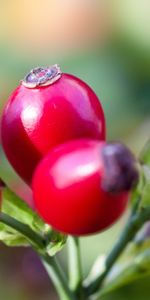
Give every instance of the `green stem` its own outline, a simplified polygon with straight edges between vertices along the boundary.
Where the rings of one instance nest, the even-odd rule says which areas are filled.
[[[75,300],[76,298],[72,291],[69,289],[67,281],[55,258],[52,258],[47,255],[43,255],[42,257],[42,261],[45,268],[49,276],[52,280],[58,293],[61,300]]]
[[[19,232],[27,238],[30,242],[36,246],[41,249],[44,249],[45,245],[45,241],[43,237],[31,229],[28,225],[24,224],[16,219],[6,214],[1,212],[0,215],[0,222],[5,224],[5,225],[9,226]]]
[[[68,240],[69,261],[69,282],[71,290],[72,290],[78,295],[78,299],[83,299],[82,280],[82,273],[81,260],[80,249],[80,245],[79,238],[71,236],[70,236]]]
[[[61,300],[76,300],[75,296],[74,295],[69,288],[66,280],[60,267],[54,258],[50,257],[46,252],[45,247],[47,241],[40,235],[31,229],[28,225],[24,224],[8,215],[4,213],[0,213],[0,222],[4,223],[5,225],[9,226],[17,231],[27,238],[37,253],[42,259],[42,261],[48,274],[51,278],[56,289],[59,295]]]
[[[86,294],[90,295],[96,292],[100,287],[103,281],[118,258],[127,245],[134,237],[138,231],[145,222],[149,220],[150,216],[150,208],[143,208],[142,210],[134,214],[131,214],[131,216],[120,237],[110,253],[107,257],[106,259],[104,272],[100,274],[97,278],[86,287],[85,286]]]

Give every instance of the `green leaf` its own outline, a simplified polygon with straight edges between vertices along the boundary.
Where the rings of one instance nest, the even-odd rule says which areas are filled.
[[[26,224],[36,232],[40,232],[44,231],[45,225],[44,223],[38,215],[30,208],[28,206],[25,202],[13,193],[10,189],[6,188],[3,191],[2,212],[3,212],[18,220],[25,224]],[[8,246],[28,246],[30,245],[26,238],[23,235],[12,228],[4,224],[0,223],[0,240],[5,244]]]
[[[130,203],[131,201],[132,206],[135,206],[135,203],[138,207],[140,201],[141,201],[142,194],[145,184],[145,179],[143,173],[143,168],[142,168],[140,173],[139,175],[139,179],[138,183],[134,189],[132,190],[130,198]],[[139,200],[137,203],[138,198]]]
[[[131,283],[136,280],[146,276],[150,275],[150,250],[147,250],[145,251],[133,259],[132,262],[130,262],[129,266],[125,267],[122,271],[117,274],[115,278],[111,281],[107,282],[100,292],[100,297],[96,298],[101,300],[101,296],[109,293],[121,287]]]
[[[139,209],[142,209],[150,206],[150,168],[148,166],[144,165],[143,168],[144,183],[143,188],[141,192],[142,197],[139,207]]]
[[[142,163],[140,171],[140,177],[138,185],[135,188],[132,192],[131,197],[131,202],[134,206],[135,200],[136,202],[139,197],[139,199],[141,198],[139,207],[141,209],[150,205],[150,139],[149,139],[139,156],[139,159]]]
[[[140,254],[149,249],[150,249],[150,221],[148,221],[139,231],[132,242],[131,241],[127,248],[124,252],[123,259],[120,261],[126,261],[130,262],[136,256]]]
[[[53,230],[50,233],[49,237],[49,241],[47,246],[47,253],[51,256],[53,256],[63,248],[66,243],[67,240],[67,236],[61,233],[57,232]]]
[[[1,223],[0,224],[0,241],[2,241],[5,245],[10,246],[28,246],[29,244],[25,237],[19,233],[8,226]]]
[[[146,250],[150,249],[150,238],[146,238],[146,239],[140,242],[134,242],[130,245],[130,249],[128,249],[128,254],[130,254],[132,256],[136,256],[141,253],[142,253]]]
[[[150,166],[150,138],[144,147],[139,157],[140,160],[143,164],[148,165]]]
[[[45,249],[50,256],[52,256],[62,249],[66,242],[67,236],[61,233],[54,231],[49,225],[45,224],[41,218],[21,199],[17,196],[9,189],[5,188],[3,191],[2,212],[10,216],[20,222],[27,225],[36,233],[40,234],[45,240]],[[30,246],[29,241],[25,238],[23,234],[20,233],[14,229],[0,222],[0,240],[8,246]]]
[[[3,192],[2,211],[3,212],[20,221],[25,224],[26,224],[31,227],[31,228],[37,232],[41,232],[44,230],[45,226],[45,225],[41,218],[27,205],[25,201],[24,201],[13,193],[10,189],[6,188],[5,188]]]

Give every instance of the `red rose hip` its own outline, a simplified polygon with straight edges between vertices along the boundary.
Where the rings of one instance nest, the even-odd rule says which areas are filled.
[[[31,183],[32,175],[35,168],[40,159],[52,148],[57,145],[69,140],[81,138],[89,138],[105,140],[105,121],[102,107],[97,96],[88,85],[78,78],[72,75],[61,73],[60,68],[56,65],[46,68],[37,68],[32,70],[25,78],[17,88],[11,95],[4,110],[2,117],[1,131],[3,148],[9,161],[19,175],[29,184]]]
[[[59,231],[74,235],[86,235],[101,231],[113,224],[121,215],[125,209],[129,196],[129,191],[138,178],[137,169],[136,171],[134,158],[127,148],[121,144],[109,144],[87,139],[72,141],[64,144],[57,147],[47,154],[45,158],[41,161],[36,170],[33,177],[33,195],[35,206],[38,212],[45,221]]]

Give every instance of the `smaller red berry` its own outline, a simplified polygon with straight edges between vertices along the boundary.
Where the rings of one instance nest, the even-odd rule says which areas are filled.
[[[33,195],[36,208],[38,212],[45,221],[59,231],[74,235],[85,235],[99,232],[105,229],[115,222],[121,215],[125,209],[129,196],[129,191],[133,185],[138,181],[138,174],[135,165],[135,159],[127,148],[121,144],[116,143],[108,144],[101,142],[87,139],[83,139],[66,143],[55,148],[41,161],[36,170],[33,179]]]

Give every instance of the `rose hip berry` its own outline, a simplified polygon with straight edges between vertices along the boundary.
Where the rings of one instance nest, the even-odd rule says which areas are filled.
[[[135,165],[135,159],[127,148],[121,144],[116,143],[108,144],[101,142],[88,139],[80,139],[82,140],[71,141],[60,145],[48,153],[44,159],[40,163],[36,169],[33,178],[33,195],[35,206],[38,212],[45,221],[59,231],[74,235],[85,235],[100,232],[115,222],[121,215],[125,209],[129,196],[129,191],[133,185],[138,181],[138,174]]]
[[[53,147],[66,141],[81,138],[89,138],[105,140],[105,123],[103,110],[98,98],[91,88],[84,82],[73,75],[62,73],[58,65],[45,68],[36,68],[31,71],[11,95],[4,110],[2,117],[1,131],[3,148],[9,161],[19,175],[29,184],[31,183],[32,175],[37,164],[44,155]]]

